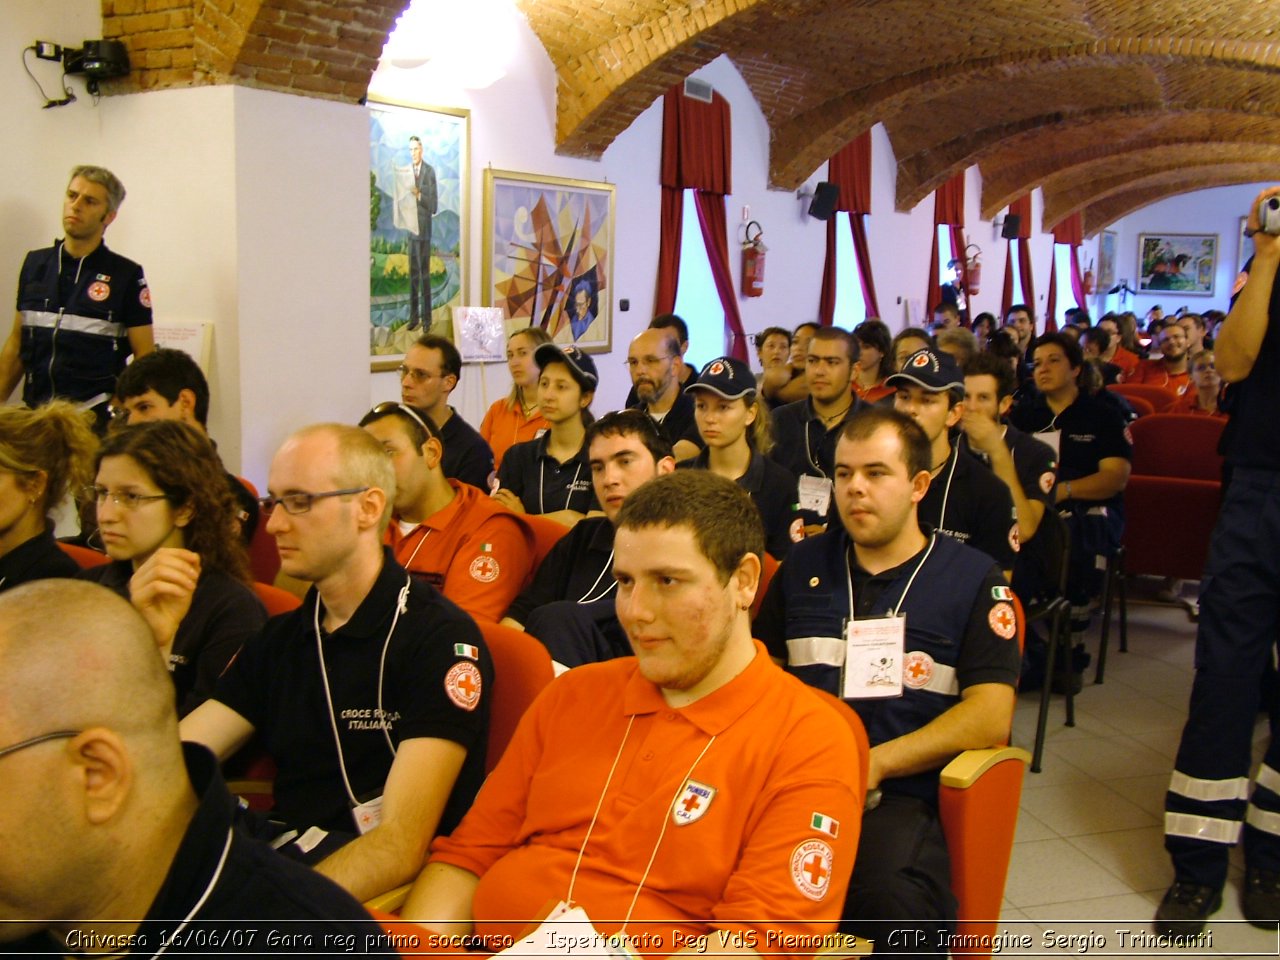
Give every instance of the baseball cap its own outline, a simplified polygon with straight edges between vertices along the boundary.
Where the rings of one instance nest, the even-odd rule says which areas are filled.
[[[756,391],[757,385],[749,366],[743,361],[730,357],[719,357],[707,363],[699,374],[697,382],[689,385],[687,391],[706,389],[728,400],[738,399]]]
[[[889,376],[885,381],[886,386],[917,385],[931,392],[964,388],[964,377],[954,357],[946,352],[926,348],[915,352],[908,357],[900,371]]]
[[[564,347],[551,343],[544,343],[535,350],[534,358],[540,370],[553,362],[561,362],[568,366],[573,376],[583,390],[594,391],[599,381],[598,372],[593,360],[579,348],[572,345]]]

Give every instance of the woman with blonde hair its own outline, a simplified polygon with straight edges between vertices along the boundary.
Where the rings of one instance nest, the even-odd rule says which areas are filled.
[[[35,409],[9,406],[0,407],[0,591],[37,579],[75,576],[79,569],[76,563],[59,548],[47,513],[61,502],[69,489],[78,491],[92,476],[93,459],[98,443],[91,427],[94,418],[67,401],[56,400]]]
[[[695,457],[678,463],[676,467],[708,469],[734,481],[750,495],[761,516],[765,533],[767,551],[779,560],[784,558],[793,540],[793,533],[804,529],[795,511],[797,480],[790,472],[767,456],[773,444],[768,411],[756,389],[755,379],[746,363],[730,357],[720,357],[708,363],[688,390],[695,402],[695,418],[705,449]]]
[[[514,383],[508,396],[493,403],[484,417],[480,431],[481,435],[493,451],[495,471],[500,468],[504,454],[514,444],[536,438],[550,426],[539,410],[537,391],[540,369],[533,356],[540,345],[551,342],[551,337],[540,327],[531,326],[519,330],[509,336],[506,349],[507,363]]]
[[[198,574],[188,610],[177,627],[168,655],[180,715],[186,715],[211,695],[216,681],[247,638],[259,632],[266,621],[266,612],[248,584],[248,565],[238,532],[237,509],[221,461],[207,438],[191,427],[176,421],[154,421],[127,427],[107,437],[98,455],[95,484],[86,492],[96,502],[99,534],[112,563],[81,572],[81,577],[98,582],[130,600],[139,586],[163,579],[166,563],[183,569],[195,562]]]

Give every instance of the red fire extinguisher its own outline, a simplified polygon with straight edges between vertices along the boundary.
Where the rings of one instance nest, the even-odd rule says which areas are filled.
[[[1095,262],[1091,260],[1089,266],[1084,272],[1082,279],[1082,290],[1085,295],[1092,295],[1095,291],[1095,276],[1093,268]]]
[[[980,260],[981,250],[976,244],[969,244],[965,251],[965,268],[967,283],[966,293],[970,296],[976,295],[980,292],[981,272],[981,264]]]
[[[750,221],[746,227],[742,249],[742,267],[741,292],[744,297],[760,297],[763,293],[766,247],[762,241],[762,226],[756,221]],[[753,226],[756,232],[752,236]]]

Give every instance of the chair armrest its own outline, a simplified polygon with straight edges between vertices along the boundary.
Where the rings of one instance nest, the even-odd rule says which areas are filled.
[[[1031,756],[1027,751],[1014,747],[1005,746],[992,748],[967,750],[956,757],[940,773],[940,782],[942,786],[960,789],[968,789],[991,767],[1006,760],[1017,759],[1026,764],[1030,764]]]
[[[412,886],[412,882],[398,887],[367,900],[364,905],[367,910],[374,910],[387,914],[394,914],[402,908]]]

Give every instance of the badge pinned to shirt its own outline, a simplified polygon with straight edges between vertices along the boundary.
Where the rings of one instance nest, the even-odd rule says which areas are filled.
[[[689,779],[674,803],[671,811],[672,819],[677,826],[689,825],[701,818],[709,808],[717,792],[715,788],[697,781]]]
[[[88,287],[87,292],[88,297],[97,302],[105,301],[110,295],[110,289],[109,284],[99,280],[93,283]]]
[[[832,483],[828,478],[809,475],[802,475],[798,480],[798,509],[802,511],[811,511],[825,516],[828,511],[832,494]]]
[[[848,621],[845,632],[845,658],[841,696],[846,699],[876,699],[902,696],[903,690],[905,638],[905,616],[886,617]]]

